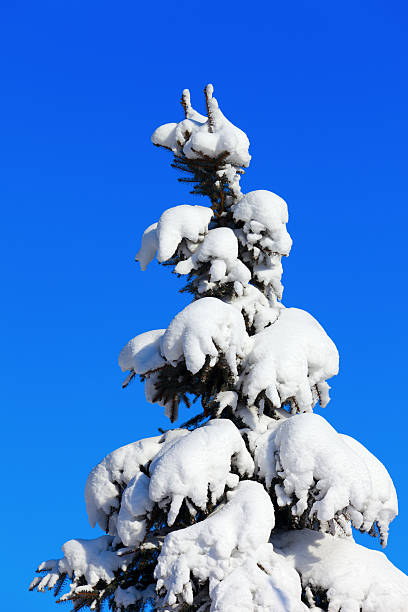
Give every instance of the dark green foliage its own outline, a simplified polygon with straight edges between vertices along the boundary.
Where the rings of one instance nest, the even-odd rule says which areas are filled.
[[[195,402],[200,396],[205,416],[209,415],[210,410],[210,406],[216,396],[221,391],[230,388],[233,382],[232,373],[225,359],[222,356],[214,367],[210,367],[210,358],[208,355],[204,365],[198,373],[192,374],[186,367],[185,362],[179,362],[176,366],[166,365],[158,370],[154,384],[157,394],[153,397],[153,401],[161,401],[172,406],[173,414],[171,420],[175,420],[180,402],[183,401],[188,408],[191,404],[188,394],[192,395]],[[147,377],[142,376],[142,381]]]

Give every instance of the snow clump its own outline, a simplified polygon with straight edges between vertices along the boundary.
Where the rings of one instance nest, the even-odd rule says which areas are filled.
[[[242,242],[254,255],[257,260],[260,252],[288,256],[292,245],[292,240],[286,228],[288,220],[288,211],[286,202],[279,196],[267,190],[256,190],[246,194],[232,207],[234,220],[244,224],[239,235]]]
[[[278,480],[275,489],[278,505],[282,507],[287,505],[291,507],[293,515],[300,516],[307,510],[310,518],[316,517],[320,522],[325,523],[338,519],[341,513],[345,519],[340,523],[350,536],[351,531],[347,527],[347,521],[351,521],[356,528],[363,531],[370,531],[377,522],[383,543],[386,542],[389,524],[398,513],[397,499],[393,483],[386,469],[371,453],[355,440],[337,433],[335,429],[321,416],[314,414],[301,414],[279,421],[271,422],[267,432],[258,437],[250,436],[255,453],[256,471],[269,488],[274,480]]]
[[[235,467],[239,475],[251,476],[254,468],[253,461],[237,428],[230,420],[219,419],[211,421],[205,426],[195,430],[182,438],[176,439],[157,454],[150,467],[151,478],[149,492],[150,498],[156,502],[171,501],[167,522],[170,526],[174,523],[184,499],[193,504],[190,508],[194,516],[197,508],[206,509],[208,498],[214,504],[222,497],[227,487],[232,488],[236,487],[239,481],[239,476],[231,472],[231,467]]]
[[[283,557],[275,553],[271,544],[263,544],[253,556],[249,555],[244,562],[229,573],[224,580],[217,582],[210,592],[212,602],[210,612],[261,612],[306,612],[308,608],[301,602],[301,585],[299,575]]]
[[[248,167],[251,157],[248,152],[249,142],[247,135],[241,130],[232,124],[223,114],[219,108],[217,100],[213,96],[213,85],[208,85],[205,90],[207,103],[208,118],[199,114],[191,107],[188,89],[183,92],[187,118],[179,123],[171,123],[163,125],[156,129],[152,136],[153,144],[170,149],[177,156],[183,155],[188,158],[193,159],[211,158],[215,159],[222,156],[225,162],[237,167]]]
[[[329,603],[329,610],[335,612],[406,612],[408,597],[408,577],[393,565],[383,553],[365,548],[348,539],[340,538],[304,529],[289,531],[273,537],[272,540],[276,551],[283,555],[299,573],[311,607],[316,610],[321,609],[313,607],[313,591],[324,590]]]
[[[178,601],[183,601],[189,605],[193,604],[193,589],[191,581],[192,575],[200,581],[210,580],[210,590],[234,569],[245,562],[248,556],[269,540],[270,533],[274,526],[274,511],[272,502],[261,484],[251,481],[241,481],[237,488],[227,494],[227,503],[203,521],[186,528],[175,531],[166,536],[156,567],[157,590],[166,589],[166,603],[171,606]]]
[[[42,577],[35,577],[30,586],[30,590],[36,588],[40,591],[53,588],[56,584],[61,574],[67,574],[70,579],[84,576],[86,581],[85,591],[102,580],[108,583],[114,579],[114,572],[120,568],[126,569],[127,563],[125,559],[120,557],[112,548],[113,537],[106,535],[98,538],[89,540],[83,539],[74,539],[67,542],[61,547],[65,556],[61,559],[55,559],[44,562],[38,568],[38,572],[47,571],[46,575]]]
[[[224,227],[221,227],[210,230],[191,257],[178,263],[175,268],[175,272],[181,274],[189,274],[193,269],[197,269],[204,263],[210,262],[210,268],[208,274],[209,278],[209,282],[203,284],[203,290],[207,289],[217,283],[223,284],[227,282],[234,282],[240,285],[239,293],[242,294],[244,288],[249,282],[251,278],[251,272],[238,258],[238,242],[234,233],[230,228]]]
[[[120,352],[119,357],[119,364],[123,372],[129,370],[138,374],[146,374],[146,373],[164,366],[166,362],[161,355],[160,350],[160,342],[162,337],[166,330],[160,329],[158,330],[152,330],[141,334],[130,340]]]
[[[140,263],[143,272],[156,255],[159,262],[164,262],[174,256],[179,247],[185,247],[181,250],[188,257],[192,254],[204,237],[208,230],[208,226],[214,212],[208,207],[196,205],[182,205],[170,208],[163,212],[157,224],[150,225],[144,232],[140,249],[134,258]]]
[[[248,344],[248,338],[243,317],[236,308],[216,298],[210,297],[204,297],[190,304],[185,308],[172,320],[161,341],[161,353],[171,364],[176,365],[180,359],[184,359],[188,370],[194,375],[205,365],[206,357],[210,357],[210,367],[214,366],[222,355],[224,357],[233,375],[237,376],[237,358],[243,358]]]
[[[140,473],[141,467],[145,467],[163,447],[170,443],[174,439],[189,434],[184,430],[172,430],[163,435],[144,439],[124,446],[107,455],[98,465],[93,468],[88,477],[85,489],[85,496],[86,506],[89,522],[93,528],[97,523],[101,529],[106,530],[112,535],[116,535],[116,522],[121,500],[121,493],[132,479]]]
[[[254,405],[260,393],[264,392],[274,407],[278,408],[291,399],[297,410],[301,412],[311,411],[318,398],[323,408],[329,401],[329,385],[324,381],[338,373],[339,356],[336,347],[319,323],[308,312],[295,308],[284,308],[275,322],[263,331],[251,337],[252,349],[245,361],[245,368],[240,377],[241,388],[250,405]]]

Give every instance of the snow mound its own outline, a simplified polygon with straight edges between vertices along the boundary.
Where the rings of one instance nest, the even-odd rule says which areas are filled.
[[[138,374],[145,374],[148,372],[159,368],[167,363],[160,354],[160,340],[166,330],[161,328],[160,330],[154,330],[143,333],[130,340],[120,352],[119,357],[119,364],[123,372],[129,370]]]
[[[187,369],[195,375],[204,365],[207,356],[210,356],[210,367],[214,366],[222,354],[232,373],[237,376],[237,357],[243,357],[248,343],[248,338],[243,317],[238,310],[216,298],[204,297],[190,304],[179,313],[171,322],[161,341],[161,353],[167,360],[174,365],[181,359],[185,359]]]
[[[283,270],[281,259],[281,255],[267,255],[261,254],[258,258],[257,262],[253,267],[254,278],[263,286],[265,295],[273,303],[282,298],[283,290],[284,289],[281,281]]]
[[[264,294],[259,289],[252,285],[247,285],[243,290],[242,295],[235,297],[230,301],[231,305],[238,309],[244,316],[249,327],[253,329],[255,333],[261,332],[268,326],[275,322],[280,314],[280,310],[285,307],[281,303],[277,302],[272,306]]]
[[[157,230],[158,248],[157,257],[159,262],[165,261],[171,258],[175,253],[181,242],[185,239],[188,245],[193,247],[202,240],[207,231],[213,212],[210,208],[196,205],[180,205],[166,210],[161,216],[158,223]]]
[[[339,358],[336,347],[319,323],[307,312],[294,308],[287,308],[280,311],[279,317],[270,327],[251,337],[252,349],[245,361],[245,368],[241,376],[241,388],[248,400],[249,405],[253,405],[260,393],[264,392],[274,407],[278,408],[287,401],[292,400],[299,412],[311,411],[318,397],[322,406],[328,405],[329,397],[327,379],[337,374]]]
[[[147,228],[144,232],[142,236],[141,246],[135,257],[135,261],[139,261],[142,272],[146,270],[148,265],[152,262],[156,254],[158,248],[157,227],[158,223],[154,223]]]
[[[125,589],[118,587],[115,592],[115,603],[119,610],[126,610],[130,606],[142,600],[146,600],[155,597],[155,590],[153,585],[149,585],[145,590],[139,590],[132,586]]]
[[[120,503],[121,494],[132,478],[139,474],[141,466],[145,467],[163,447],[176,438],[188,434],[186,430],[173,430],[164,435],[145,439],[124,446],[107,455],[89,474],[85,489],[85,498],[88,517],[92,528],[97,524],[112,535],[116,535],[116,521]]]
[[[397,498],[392,480],[384,467],[367,449],[351,438],[338,434],[330,424],[320,416],[315,414],[301,414],[270,424],[269,430],[257,439],[255,445],[255,462],[258,473],[265,481],[268,489],[274,479],[278,479],[275,490],[279,506],[290,505],[294,515],[301,516],[307,509],[311,518],[316,516],[319,521],[326,523],[335,519],[341,514],[357,528],[363,531],[370,531],[376,521],[383,541],[386,542],[389,524],[398,513]]]
[[[229,228],[224,227],[220,227],[210,230],[191,257],[183,261],[180,261],[175,268],[175,272],[181,274],[189,274],[193,269],[197,269],[204,263],[211,262],[210,268],[208,274],[210,283],[214,283],[239,282],[244,288],[251,279],[251,272],[238,258],[238,241],[233,231]]]
[[[286,228],[288,220],[288,211],[286,202],[276,194],[266,190],[257,190],[245,194],[233,208],[233,216],[236,221],[243,223],[243,233],[245,246],[250,250],[258,249],[267,254],[273,254],[288,255],[292,245],[292,240]],[[255,250],[255,255],[259,254]]]
[[[249,557],[244,563],[236,568],[212,589],[210,593],[212,602],[210,612],[260,612],[306,612],[308,608],[301,602],[301,584],[298,574],[285,559],[275,553],[271,544],[262,545],[253,557]]]
[[[270,533],[274,526],[274,512],[272,502],[261,484],[251,481],[241,481],[236,490],[227,493],[228,502],[203,521],[186,528],[173,532],[166,536],[155,570],[158,591],[164,588],[167,593],[166,602],[172,606],[179,600],[191,605],[193,601],[192,575],[200,581],[210,580],[210,589],[217,582],[222,580],[236,567],[244,562],[249,554],[268,542]]]
[[[205,91],[207,103],[208,118],[202,116],[192,109],[188,93],[188,103],[185,107],[186,113],[186,119],[178,123],[165,124],[156,129],[152,136],[153,144],[167,148],[173,151],[175,155],[184,155],[189,159],[206,158],[216,159],[222,157],[223,161],[238,167],[248,167],[251,157],[248,152],[249,146],[249,141],[245,133],[230,122],[223,114],[219,108],[217,100],[213,96],[213,86],[208,84]],[[182,100],[186,100],[184,91]]]
[[[42,563],[37,570],[47,572],[44,577],[35,577],[30,586],[30,590],[36,588],[40,591],[53,588],[61,574],[66,573],[70,579],[84,576],[86,583],[83,588],[94,586],[100,579],[110,583],[114,578],[114,572],[120,568],[126,569],[127,563],[125,559],[120,557],[112,548],[113,537],[109,536],[103,536],[92,540],[74,539],[67,542],[61,547],[65,556],[61,559],[55,559]]]
[[[150,225],[144,232],[140,249],[136,255],[135,259],[140,262],[143,272],[156,255],[159,262],[167,261],[174,255],[179,247],[184,245],[183,253],[189,257],[207,232],[213,212],[210,208],[197,205],[182,205],[170,208],[163,212],[157,224]]]
[[[149,489],[150,479],[140,471],[130,480],[122,496],[121,503],[116,525],[117,533],[122,543],[126,546],[136,547],[142,542],[146,533],[146,515],[153,509],[153,503],[149,496]]]
[[[235,468],[240,475],[252,475],[254,467],[253,461],[238,430],[231,421],[220,419],[213,421],[181,438],[176,439],[157,454],[150,467],[151,478],[149,492],[151,499],[156,502],[171,501],[167,522],[170,526],[174,523],[184,499],[193,504],[191,510],[194,516],[197,507],[205,511],[209,496],[212,503],[216,503],[223,495],[226,487],[233,488],[237,486],[239,479],[238,475],[231,472],[231,466]]]
[[[329,610],[335,612],[406,612],[408,599],[408,577],[394,566],[383,553],[367,549],[347,539],[339,538],[305,529],[291,531],[272,538],[276,550],[284,556],[301,575],[302,582],[313,606],[312,592],[317,589],[324,590],[329,601]]]
[[[342,439],[354,452],[358,454],[361,460],[366,466],[369,472],[372,484],[373,498],[378,497],[376,501],[370,508],[372,516],[369,516],[369,510],[365,511],[367,516],[366,520],[369,525],[372,517],[372,522],[376,522],[379,530],[381,539],[383,546],[387,544],[389,525],[398,514],[398,502],[396,490],[392,480],[388,472],[382,463],[366,448],[359,442],[353,438],[344,434],[340,434]]]

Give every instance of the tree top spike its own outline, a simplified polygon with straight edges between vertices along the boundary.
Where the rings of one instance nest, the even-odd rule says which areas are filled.
[[[212,84],[207,84],[205,88],[204,89],[205,96],[206,98],[207,114],[209,122],[209,131],[212,132],[214,131],[214,125],[213,108],[213,94],[214,88]]]
[[[189,111],[191,111],[191,104],[190,93],[189,89],[184,89],[182,93],[181,102],[182,105],[184,109],[186,119],[187,118],[189,117]]]

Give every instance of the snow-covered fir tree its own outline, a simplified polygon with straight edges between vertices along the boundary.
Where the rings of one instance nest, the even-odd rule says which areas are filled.
[[[220,612],[246,611],[291,612],[327,610],[334,612],[406,612],[408,608],[408,577],[392,565],[383,554],[355,544],[352,527],[378,538],[385,547],[390,523],[397,514],[397,498],[392,480],[383,465],[355,439],[337,432],[323,417],[313,412],[315,405],[326,406],[330,398],[327,380],[338,373],[338,354],[335,344],[309,312],[282,305],[282,258],[289,255],[292,241],[286,227],[288,216],[286,201],[268,190],[241,192],[240,179],[250,161],[248,137],[224,117],[209,85],[205,88],[206,117],[192,108],[188,89],[181,95],[185,119],[160,126],[152,136],[153,143],[174,153],[173,166],[183,173],[180,180],[191,182],[194,193],[208,198],[199,205],[171,206],[144,232],[136,259],[143,271],[155,257],[187,280],[184,289],[192,295],[192,302],[172,319],[167,329],[151,330],[135,337],[120,351],[119,364],[128,373],[124,386],[139,374],[144,383],[147,401],[163,407],[172,424],[177,420],[178,406],[200,399],[202,410],[186,424],[155,437],[140,440],[111,452],[91,471],[86,484],[86,507],[91,526],[97,525],[106,533],[92,540],[74,539],[63,544],[63,558],[42,563],[30,589],[53,589],[60,601],[71,601],[75,611],[85,608],[100,610],[105,602],[114,611],[133,612],[142,610]]]

